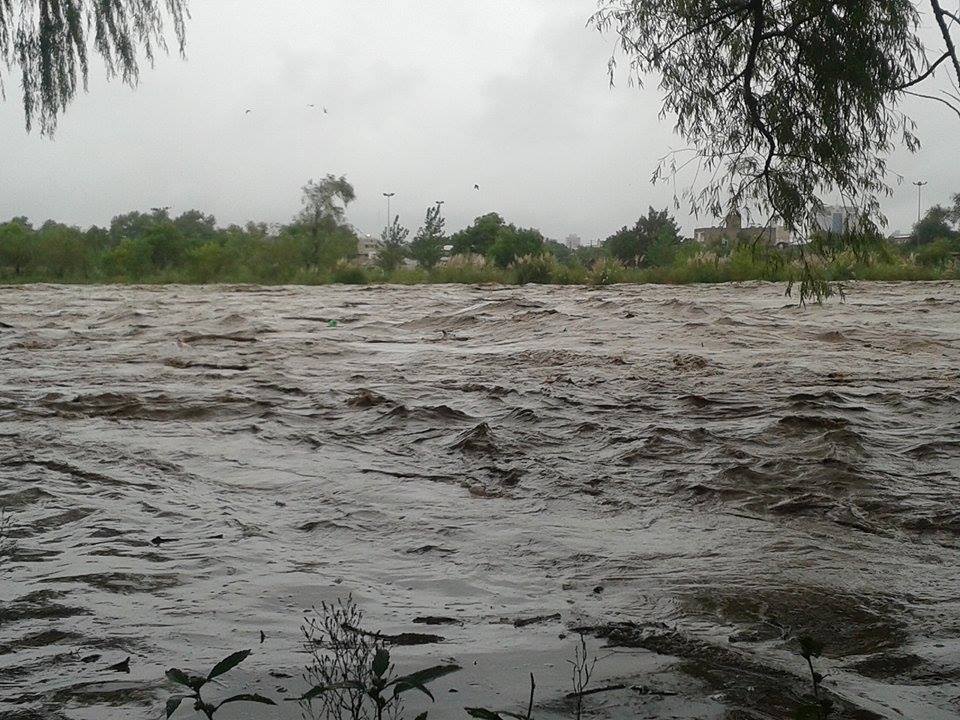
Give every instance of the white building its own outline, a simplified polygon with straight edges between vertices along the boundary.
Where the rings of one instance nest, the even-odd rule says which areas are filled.
[[[565,238],[564,243],[569,249],[574,250],[579,249],[582,245],[582,240],[580,236],[575,234],[570,234]]]
[[[375,263],[379,255],[380,247],[381,247],[379,238],[368,234],[358,234],[357,239],[357,253],[356,260],[362,265]]]
[[[835,234],[841,234],[852,228],[856,224],[857,218],[857,212],[852,208],[839,205],[829,205],[823,207],[821,211],[817,214],[815,220],[816,228],[823,232],[827,232]]]
[[[715,242],[733,243],[740,240],[751,241],[761,240],[770,245],[784,247],[794,244],[795,239],[792,233],[786,228],[778,224],[772,224],[761,227],[743,226],[743,219],[741,214],[738,210],[734,209],[725,217],[723,226],[696,228],[694,232],[694,238],[696,242],[704,244]]]
[[[887,237],[890,243],[897,245],[905,245],[913,240],[913,234],[910,232],[905,232],[900,230],[896,230]]]

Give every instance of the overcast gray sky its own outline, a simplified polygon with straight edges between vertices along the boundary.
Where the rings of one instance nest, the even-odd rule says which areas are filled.
[[[251,220],[286,222],[298,211],[301,185],[326,173],[345,174],[359,195],[347,214],[359,230],[377,233],[385,218],[384,191],[397,192],[392,208],[406,225],[418,225],[428,204],[444,199],[449,230],[459,228],[480,214],[495,210],[516,224],[538,227],[551,238],[576,233],[588,240],[604,237],[645,212],[647,205],[670,205],[673,188],[649,182],[659,157],[682,143],[672,134],[672,118],[660,120],[656,83],[637,91],[621,79],[611,90],[605,69],[614,41],[584,26],[596,3],[588,0],[192,0],[186,61],[171,55],[144,70],[137,90],[106,81],[100,64],[91,69],[90,94],[77,97],[52,140],[25,133],[16,77],[6,76],[7,100],[0,103],[0,219],[24,213],[37,223],[49,217],[78,225],[105,224],[118,212],[168,205],[176,212],[195,207],[213,213],[222,224]],[[916,156],[897,151],[889,165],[906,179],[883,204],[892,228],[908,228],[917,213],[915,179],[928,180],[923,203],[945,202],[960,189],[960,123],[945,107],[926,103],[910,108],[925,146]],[[676,214],[687,231],[712,219],[695,220],[683,208]]]

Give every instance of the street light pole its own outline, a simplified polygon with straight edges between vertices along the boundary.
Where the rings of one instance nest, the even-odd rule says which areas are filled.
[[[384,192],[383,194],[387,201],[387,215],[386,228],[389,228],[391,223],[391,198],[397,193],[393,192],[388,193]]]
[[[918,224],[921,220],[921,199],[922,187],[929,183],[926,181],[918,181],[913,183],[914,185],[918,187]]]

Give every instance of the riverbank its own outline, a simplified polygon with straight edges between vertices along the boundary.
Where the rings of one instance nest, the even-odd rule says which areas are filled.
[[[327,269],[297,269],[291,273],[277,273],[265,279],[261,273],[248,269],[225,270],[217,272],[195,272],[188,270],[170,270],[133,276],[96,274],[84,275],[33,273],[21,275],[0,274],[0,283],[16,285],[48,284],[96,285],[105,283],[126,285],[229,284],[292,285],[432,285],[481,284],[513,285],[538,284],[604,286],[619,284],[648,284],[671,285],[714,284],[737,282],[797,282],[804,276],[805,268],[798,260],[776,263],[707,258],[666,267],[635,268],[613,261],[600,261],[590,265],[564,264],[549,256],[523,259],[504,269],[491,263],[469,262],[434,268],[399,268],[388,271],[377,267],[343,263]],[[845,283],[863,281],[894,282],[947,281],[960,279],[960,271],[955,264],[923,265],[904,258],[896,261],[861,263],[846,261],[814,264],[813,269],[817,277],[829,283]]]

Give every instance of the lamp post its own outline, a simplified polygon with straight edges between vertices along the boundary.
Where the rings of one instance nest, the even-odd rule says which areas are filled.
[[[918,181],[913,183],[914,185],[918,187],[918,224],[921,220],[921,201],[922,187],[929,183],[926,181]]]
[[[387,217],[386,228],[389,228],[391,223],[391,198],[397,193],[393,192],[384,192],[383,195],[387,201]]]

